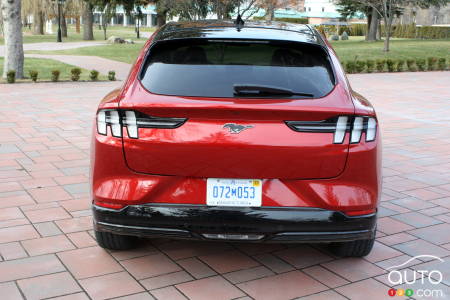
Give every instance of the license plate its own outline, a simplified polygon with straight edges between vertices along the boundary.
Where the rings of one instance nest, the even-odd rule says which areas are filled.
[[[261,206],[262,190],[262,181],[259,179],[230,179],[208,178],[207,181],[207,192],[206,203],[210,206],[227,206],[250,207],[257,207]]]

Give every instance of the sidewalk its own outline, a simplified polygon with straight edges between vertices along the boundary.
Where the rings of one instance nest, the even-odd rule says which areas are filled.
[[[62,50],[73,49],[77,48],[97,46],[105,45],[105,41],[84,41],[82,42],[70,42],[60,43],[54,42],[32,43],[27,43],[23,44],[24,51],[31,51],[33,50],[44,51],[53,50],[51,51]],[[0,56],[5,56],[5,46],[0,44]]]
[[[310,300],[330,299],[337,300],[402,300],[408,297],[390,297],[387,292],[391,287],[414,290],[414,297],[408,299],[450,299],[450,105],[449,72],[350,74],[349,79],[353,88],[368,98],[376,108],[383,139],[383,185],[378,217],[377,241],[371,254],[363,258],[336,258],[322,244],[258,244],[179,241],[163,239],[145,239],[138,249],[126,251],[105,251],[97,246],[93,234],[89,177],[90,135],[98,103],[103,96],[121,85],[120,81],[5,84],[0,87],[0,299],[102,300],[111,298],[125,300],[205,299]],[[395,285],[388,280],[389,268],[402,264],[415,256],[425,254],[439,257],[445,262],[414,259],[401,269],[402,279],[416,283]],[[69,57],[89,68],[100,61],[94,57]],[[416,297],[419,290],[443,291],[439,297]],[[119,63],[104,60],[104,67],[119,70]],[[442,273],[442,281],[438,284],[439,275],[431,281],[428,275]],[[392,276],[396,282],[399,276]]]

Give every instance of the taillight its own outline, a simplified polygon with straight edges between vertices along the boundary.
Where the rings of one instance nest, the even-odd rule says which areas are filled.
[[[288,127],[295,131],[301,132],[334,133],[333,140],[333,144],[340,144],[344,141],[346,133],[350,132],[350,143],[359,143],[363,132],[365,135],[365,141],[367,142],[374,141],[376,137],[377,123],[376,118],[365,116],[338,116],[330,119],[318,121],[285,121]]]
[[[172,129],[180,126],[188,119],[182,118],[173,118],[153,117],[137,111],[127,110],[104,109],[97,112],[97,132],[102,135],[107,135],[107,128],[110,127],[111,133],[114,137],[122,137],[122,132],[124,127],[126,128],[128,137],[136,139],[139,138],[138,131],[139,128],[155,128]]]

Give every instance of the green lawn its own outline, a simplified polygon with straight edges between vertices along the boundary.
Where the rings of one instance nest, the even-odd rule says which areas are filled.
[[[128,63],[134,63],[139,52],[144,44],[140,43],[136,44],[114,44],[102,46],[96,46],[79,48],[63,50],[53,51],[27,51],[27,53],[49,54],[72,55],[100,56],[109,59],[123,62]]]
[[[444,57],[450,60],[450,40],[426,40],[404,39],[392,39],[390,45],[390,51],[387,53],[383,52],[383,41],[371,42],[365,42],[363,37],[350,37],[350,40],[346,41],[331,41],[332,45],[339,57],[341,61],[346,61],[353,60],[356,58],[361,60],[372,59],[385,59],[389,58],[398,59],[418,58],[437,57]]]
[[[49,59],[31,58],[26,58],[24,68],[24,76],[29,77],[29,70],[37,70],[39,73],[38,77],[38,81],[49,81],[51,77],[51,71],[56,69],[60,71],[60,76],[59,80],[62,81],[66,80],[70,80],[70,70],[76,66],[67,64],[57,61]],[[82,69],[80,80],[89,80],[89,74],[90,70]],[[0,74],[3,74],[3,66],[4,58],[0,56]],[[103,75],[99,75],[99,80],[105,80],[108,78]],[[0,82],[4,84],[5,79],[0,78]],[[23,80],[17,80],[20,81],[30,81],[30,78]]]
[[[54,34],[36,35],[32,35],[31,31],[27,28],[24,29],[24,43],[54,42],[56,42],[56,35],[57,29],[55,25],[53,28]],[[113,26],[109,26],[107,32],[107,37],[113,36],[117,36],[126,39],[132,39],[136,41],[136,34],[133,27]],[[69,42],[82,41],[82,28],[80,33],[76,33],[74,25],[68,25],[68,38],[63,38],[63,42]],[[100,41],[104,40],[103,30],[100,30],[98,26],[94,26],[94,39]],[[142,27],[140,31],[143,32],[153,32],[155,28]],[[0,37],[0,45],[4,45],[4,41],[3,37]],[[141,37],[140,41],[144,41],[147,39]]]
[[[360,60],[372,59],[391,58],[397,59],[399,58],[406,59],[411,58],[444,57],[450,60],[450,40],[426,40],[404,39],[393,39],[391,42],[391,51],[387,53],[383,52],[383,41],[375,42],[365,42],[362,37],[350,37],[349,41],[332,41],[332,44],[338,55],[341,61],[353,60],[356,58]],[[29,53],[56,54],[81,55],[92,55],[129,63],[133,63],[143,44],[135,44],[133,45],[109,45],[57,51],[35,51]]]

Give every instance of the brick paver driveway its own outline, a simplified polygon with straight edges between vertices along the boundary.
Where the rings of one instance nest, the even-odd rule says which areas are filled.
[[[378,239],[372,254],[362,259],[336,259],[324,247],[315,245],[270,245],[207,243],[161,240],[148,240],[139,250],[109,253],[96,246],[93,238],[88,187],[90,132],[97,100],[119,83],[77,83],[0,85],[0,299],[34,299],[64,296],[63,299],[99,299],[125,296],[129,299],[295,299],[388,299],[389,284],[386,268],[401,264],[413,256],[426,254],[440,256],[444,262],[423,257],[404,266],[410,276],[417,269],[433,268],[443,273],[442,283],[435,285],[419,281],[411,286],[399,285],[414,289],[414,299],[422,287],[440,291],[450,298],[450,72],[432,72],[428,73],[370,74],[351,76],[353,87],[371,99],[379,112],[384,140],[384,183],[378,230]]]

